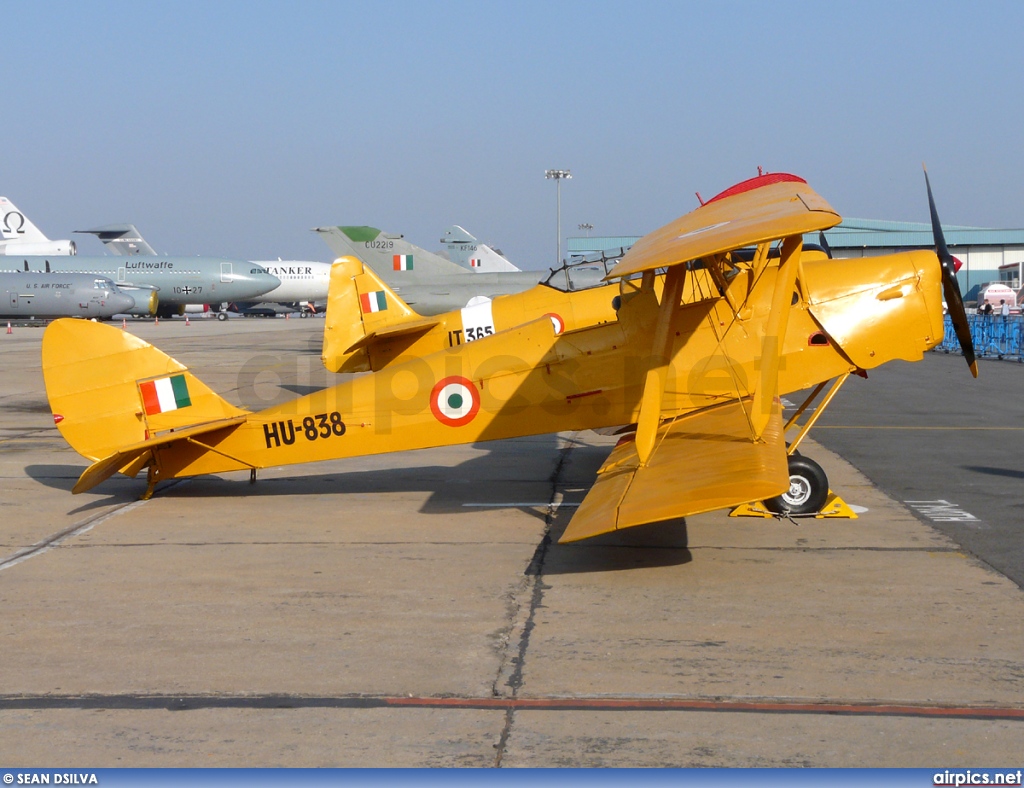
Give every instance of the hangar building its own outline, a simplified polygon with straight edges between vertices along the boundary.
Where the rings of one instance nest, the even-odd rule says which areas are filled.
[[[1018,293],[1018,304],[1023,300],[1021,290],[1024,285],[1024,229],[993,229],[963,226],[943,225],[946,240],[952,254],[964,263],[957,275],[965,301],[975,301],[984,286],[992,282],[1002,282]],[[824,233],[835,258],[874,256],[933,247],[931,225],[923,223],[888,221],[850,218]],[[570,258],[632,245],[641,236],[568,237],[567,250]],[[817,235],[807,235],[805,243],[818,243]]]

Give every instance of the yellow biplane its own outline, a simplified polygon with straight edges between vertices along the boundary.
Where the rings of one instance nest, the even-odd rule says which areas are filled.
[[[71,447],[92,461],[72,491],[89,490],[118,471],[131,477],[146,469],[149,495],[159,480],[259,468],[570,430],[620,428],[626,429],[561,538],[570,542],[623,528],[756,501],[773,501],[777,511],[816,512],[829,491],[821,467],[795,452],[808,429],[846,378],[894,359],[916,360],[943,339],[943,291],[971,371],[977,371],[958,285],[928,186],[936,250],[839,261],[803,247],[802,236],[837,225],[841,217],[802,180],[787,174],[769,174],[738,184],[667,226],[639,240],[597,287],[551,293],[540,290],[493,300],[489,333],[472,311],[420,319],[351,258],[337,262],[334,313],[350,315],[327,326],[324,362],[338,370],[373,369],[373,373],[259,412],[242,411],[218,396],[179,363],[147,343],[115,328],[74,320],[55,321],[44,334],[42,357],[47,392],[56,423]],[[835,381],[813,417],[787,445],[779,396],[813,387],[801,413],[831,382]]]

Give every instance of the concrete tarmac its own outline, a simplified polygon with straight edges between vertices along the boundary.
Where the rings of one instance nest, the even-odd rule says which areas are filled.
[[[0,339],[0,766],[868,766],[891,767],[1018,766],[1024,734],[1024,599],[1020,588],[878,490],[846,461],[818,446],[805,449],[826,467],[835,490],[865,510],[857,520],[779,521],[704,515],[571,545],[555,544],[614,440],[579,432],[268,470],[251,486],[245,473],[167,483],[147,502],[138,502],[145,481],[117,477],[78,497],[69,490],[87,463],[67,447],[52,423],[39,370],[40,328],[18,328]],[[318,360],[320,320],[130,323],[234,403],[253,408],[328,384]]]

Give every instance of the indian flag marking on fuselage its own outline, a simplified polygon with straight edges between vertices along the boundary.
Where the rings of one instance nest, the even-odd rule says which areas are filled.
[[[393,267],[395,271],[404,271],[413,270],[413,255],[409,254],[402,255],[393,255]]]
[[[143,400],[146,415],[153,415],[191,406],[191,401],[184,375],[177,375],[169,377],[161,378],[140,383],[139,387]]]
[[[463,326],[463,333],[467,343],[494,334],[496,330],[492,313],[492,301],[485,297],[473,297],[466,307],[461,310],[461,318]]]
[[[361,309],[364,314],[388,310],[386,296],[384,291],[374,291],[360,294]]]
[[[475,385],[469,379],[459,376],[450,376],[441,380],[433,387],[430,397],[430,409],[434,416],[444,425],[454,427],[464,426],[473,420],[480,407],[480,395]]]
[[[554,327],[555,334],[558,335],[562,333],[565,329],[564,321],[561,316],[555,313],[547,313],[546,315],[551,321]]]

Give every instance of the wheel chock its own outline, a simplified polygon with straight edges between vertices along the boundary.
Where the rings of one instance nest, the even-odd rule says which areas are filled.
[[[730,517],[743,517],[776,518],[802,518],[829,519],[858,519],[857,513],[840,497],[830,489],[825,503],[821,510],[815,514],[795,515],[785,515],[772,513],[767,509],[762,501],[758,501],[738,506],[731,510],[729,514]]]

